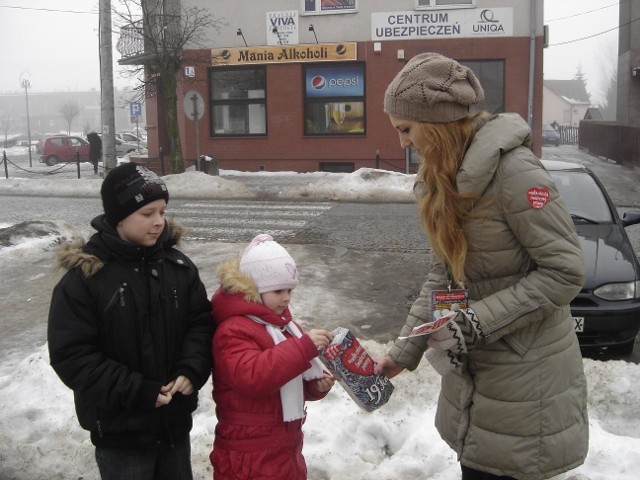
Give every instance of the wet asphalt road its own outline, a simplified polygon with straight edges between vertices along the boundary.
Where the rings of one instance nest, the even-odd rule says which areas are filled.
[[[393,340],[419,290],[425,275],[428,246],[420,228],[414,204],[382,203],[335,203],[262,202],[258,209],[269,206],[269,215],[255,218],[244,212],[239,227],[228,228],[234,211],[247,212],[244,203],[229,201],[196,202],[173,198],[169,205],[182,224],[196,233],[185,242],[184,248],[199,266],[209,291],[215,284],[215,266],[222,260],[239,252],[238,248],[260,231],[278,231],[278,240],[284,243],[301,265],[308,265],[312,274],[300,279],[307,293],[321,297],[323,291],[331,291],[332,305],[321,302],[309,311],[298,313],[297,318],[311,322],[321,318],[327,327],[348,326],[361,338],[385,342]],[[25,342],[36,347],[44,341],[46,318],[51,289],[60,276],[53,266],[52,255],[45,254],[40,258],[12,259],[16,266],[9,270],[3,267],[3,283],[6,292],[2,300],[2,311],[16,312],[11,325],[6,316],[0,322],[1,332],[0,349],[6,352],[19,351]],[[101,210],[100,199],[84,199],[0,196],[3,207],[0,222],[13,223],[28,220],[66,220],[88,233],[88,219]],[[542,157],[580,163],[590,167],[598,174],[621,211],[632,208],[640,209],[640,171],[629,170],[589,155],[574,147],[545,147]],[[263,198],[268,198],[268,189],[277,187],[278,180],[252,177],[238,177],[253,191],[263,191]],[[640,254],[640,225],[627,229],[636,249]],[[640,346],[637,339],[634,354],[625,358],[604,354],[600,358],[623,358],[639,363]],[[216,242],[216,248],[203,250],[203,245]],[[293,177],[288,177],[282,182],[291,182]]]

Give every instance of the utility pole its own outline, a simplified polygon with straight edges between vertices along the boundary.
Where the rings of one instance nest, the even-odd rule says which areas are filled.
[[[100,10],[99,14],[100,32],[99,34],[101,91],[102,148],[102,158],[105,177],[110,169],[114,168],[117,164],[117,160],[115,152],[115,124],[113,70],[112,49],[111,1],[112,0],[100,0]]]
[[[21,86],[25,89],[26,109],[27,124],[28,140],[29,162],[29,166],[32,167],[32,148],[31,141],[30,118],[29,108],[28,93],[28,89],[31,87],[29,77],[28,79],[26,76],[21,79]]]

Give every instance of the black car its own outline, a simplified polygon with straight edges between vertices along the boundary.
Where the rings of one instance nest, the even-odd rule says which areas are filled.
[[[542,127],[542,145],[552,145],[556,146],[556,147],[560,145],[560,136],[558,132],[550,125],[544,124]]]
[[[586,280],[582,290],[570,304],[580,345],[584,348],[614,348],[618,353],[627,354],[632,352],[636,335],[640,328],[640,264],[624,228],[640,223],[640,211],[628,211],[620,218],[614,205],[601,182],[590,169],[579,164],[544,160],[543,163],[553,178],[575,224],[582,246],[586,268]]]

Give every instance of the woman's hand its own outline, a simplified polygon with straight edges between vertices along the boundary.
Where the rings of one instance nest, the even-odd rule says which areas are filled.
[[[405,367],[399,365],[389,357],[385,356],[375,362],[374,371],[375,374],[378,374],[382,373],[388,377],[388,378],[392,378],[397,375],[403,371]]]

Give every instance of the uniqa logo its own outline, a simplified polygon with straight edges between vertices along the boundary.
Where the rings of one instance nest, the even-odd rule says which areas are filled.
[[[497,23],[500,21],[496,19],[495,19],[493,10],[486,9],[481,12],[480,17],[481,18],[480,22],[483,23]]]
[[[315,75],[311,80],[311,85],[313,89],[319,90],[323,89],[326,85],[326,80],[323,76],[319,75]]]

